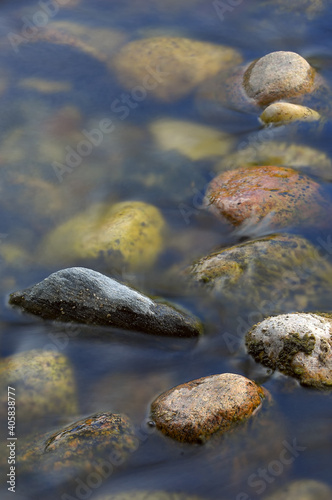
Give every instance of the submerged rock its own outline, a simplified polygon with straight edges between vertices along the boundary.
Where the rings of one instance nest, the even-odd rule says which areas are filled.
[[[143,491],[132,490],[121,493],[106,495],[101,496],[96,498],[96,500],[202,500],[201,497],[193,496],[186,493],[174,493],[163,491]]]
[[[255,224],[268,217],[270,227],[274,228],[290,225],[307,225],[325,223],[323,215],[328,206],[323,195],[319,184],[305,175],[289,168],[270,166],[257,166],[255,167],[245,167],[225,172],[213,179],[209,185],[206,195],[206,204],[216,214],[227,220],[236,226],[245,222]]]
[[[269,105],[260,116],[260,120],[265,124],[269,124],[282,125],[287,123],[291,123],[297,121],[307,122],[316,121],[320,120],[321,116],[318,112],[313,110],[308,107],[303,106],[284,102],[278,102]]]
[[[179,441],[191,443],[203,443],[215,433],[222,433],[228,430],[235,424],[250,417],[256,409],[260,407],[265,396],[264,391],[252,381],[240,375],[226,373],[201,378],[175,387],[160,395],[151,405],[151,415],[156,424],[157,428],[167,435]]]
[[[306,479],[301,479],[287,484],[271,495],[264,497],[264,500],[331,500],[332,496],[332,491],[330,487],[326,484],[322,482],[314,480]]]
[[[253,327],[246,336],[246,344],[249,352],[257,361],[274,370],[278,369],[282,373],[296,377],[304,385],[322,388],[332,386],[332,319],[315,314],[303,313],[294,313],[268,318]]]
[[[67,357],[55,352],[36,349],[10,356],[0,361],[0,387],[1,391],[0,406],[0,417],[4,419],[8,411],[7,386],[14,388],[17,404],[17,417],[20,422],[32,422],[38,418],[46,416],[58,416],[71,415],[77,413],[77,406],[76,383],[72,367]]]
[[[228,47],[179,37],[164,37],[160,36],[133,41],[122,47],[113,59],[112,64],[120,83],[127,89],[135,93],[136,87],[141,101],[142,91],[160,101],[173,102],[187,95],[206,79],[214,75],[224,68],[232,66],[241,62],[241,56],[236,50]]]
[[[265,136],[253,137],[252,141],[248,141],[241,144],[239,150],[227,156],[215,166],[215,171],[220,172],[246,166],[267,166],[271,165],[288,167],[299,169],[305,173],[308,173],[328,179],[332,179],[332,163],[330,158],[323,152],[318,149],[301,144],[297,144],[267,140]]]
[[[106,412],[96,414],[75,422],[57,432],[43,434],[27,440],[21,444],[17,460],[21,473],[35,473],[39,475],[50,475],[47,481],[61,482],[65,480],[72,480],[78,476],[92,471],[101,478],[105,476],[105,470],[109,470],[109,476],[112,472],[114,467],[121,465],[138,446],[138,440],[131,422],[126,415]],[[38,478],[42,482],[42,476]]]
[[[27,312],[38,315],[45,319],[114,327],[154,334],[184,337],[198,336],[201,332],[201,325],[197,319],[162,303],[156,302],[123,284],[92,270],[83,268],[68,268],[54,273],[39,283],[23,291],[12,293],[9,300],[10,304],[19,306]]]
[[[164,151],[169,151],[174,150],[194,161],[209,158],[215,156],[222,156],[229,152],[233,144],[233,140],[231,136],[217,129],[189,121],[168,119],[162,119],[152,122],[149,128],[157,143],[160,149]]]
[[[133,201],[128,201],[109,206],[105,204],[95,204],[86,211],[75,216],[61,224],[48,234],[42,244],[39,252],[41,260],[47,264],[62,263],[70,263],[78,259],[83,260],[101,259],[112,268],[120,269],[124,266],[130,270],[142,270],[153,266],[163,246],[163,235],[166,224],[161,212],[154,206],[143,202]]]
[[[297,310],[320,308],[322,301],[330,302],[332,281],[332,266],[309,241],[301,237],[284,234],[275,234],[262,238],[253,240],[218,251],[199,260],[187,271],[193,283],[203,286],[212,292],[217,296],[236,304],[240,307],[248,306],[267,314],[275,314],[279,312],[285,312],[291,308]]]

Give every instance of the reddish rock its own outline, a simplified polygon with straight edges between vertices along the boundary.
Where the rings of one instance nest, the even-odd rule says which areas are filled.
[[[327,202],[322,195],[320,185],[309,177],[293,169],[273,166],[256,166],[254,167],[243,167],[236,170],[224,172],[212,180],[207,190],[206,203],[216,214],[225,218],[234,225],[238,225],[246,221],[256,223],[260,221],[266,216],[270,216],[270,227],[280,227],[290,225],[310,225],[319,221],[327,208]]]
[[[157,428],[167,435],[179,441],[191,443],[203,443],[215,433],[223,433],[238,422],[249,418],[260,405],[264,396],[263,389],[250,380],[240,375],[226,373],[201,378],[175,387],[162,394],[153,402],[151,407],[152,417],[156,424]]]

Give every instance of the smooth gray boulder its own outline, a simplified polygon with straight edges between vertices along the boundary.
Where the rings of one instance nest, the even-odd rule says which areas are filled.
[[[74,322],[91,325],[108,326],[154,334],[183,337],[191,337],[199,335],[202,330],[201,324],[197,318],[178,311],[174,308],[152,300],[148,297],[117,281],[92,270],[79,267],[74,267],[57,271],[39,283],[25,290],[16,292],[10,295],[9,303],[22,308],[27,312],[40,316],[45,319],[67,322]]]

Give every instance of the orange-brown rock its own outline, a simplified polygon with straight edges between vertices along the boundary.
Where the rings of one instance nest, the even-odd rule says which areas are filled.
[[[204,377],[179,385],[162,394],[152,403],[151,410],[152,417],[156,424],[157,428],[167,435],[179,441],[191,443],[203,443],[215,433],[223,433],[239,422],[250,417],[256,409],[260,407],[264,394],[263,389],[250,380],[240,375],[226,373]]]
[[[252,167],[243,167],[236,170],[227,171],[214,178],[209,185],[206,197],[206,203],[216,214],[225,218],[234,225],[238,225],[244,222],[256,223],[269,216],[269,224],[273,227],[281,227],[289,225],[310,225],[318,222],[327,208],[327,202],[323,196],[320,185],[309,177],[297,171],[290,168],[271,166],[256,166]]]

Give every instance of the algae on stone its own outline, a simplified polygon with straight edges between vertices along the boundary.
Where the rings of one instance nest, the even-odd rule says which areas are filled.
[[[43,262],[57,265],[86,260],[102,259],[106,264],[113,268],[120,268],[124,266],[131,270],[142,270],[153,266],[159,254],[163,248],[163,235],[165,227],[165,221],[159,210],[155,207],[144,202],[132,201],[126,201],[109,206],[105,204],[94,204],[86,211],[75,216],[57,227],[47,235],[39,250],[40,257]]]

